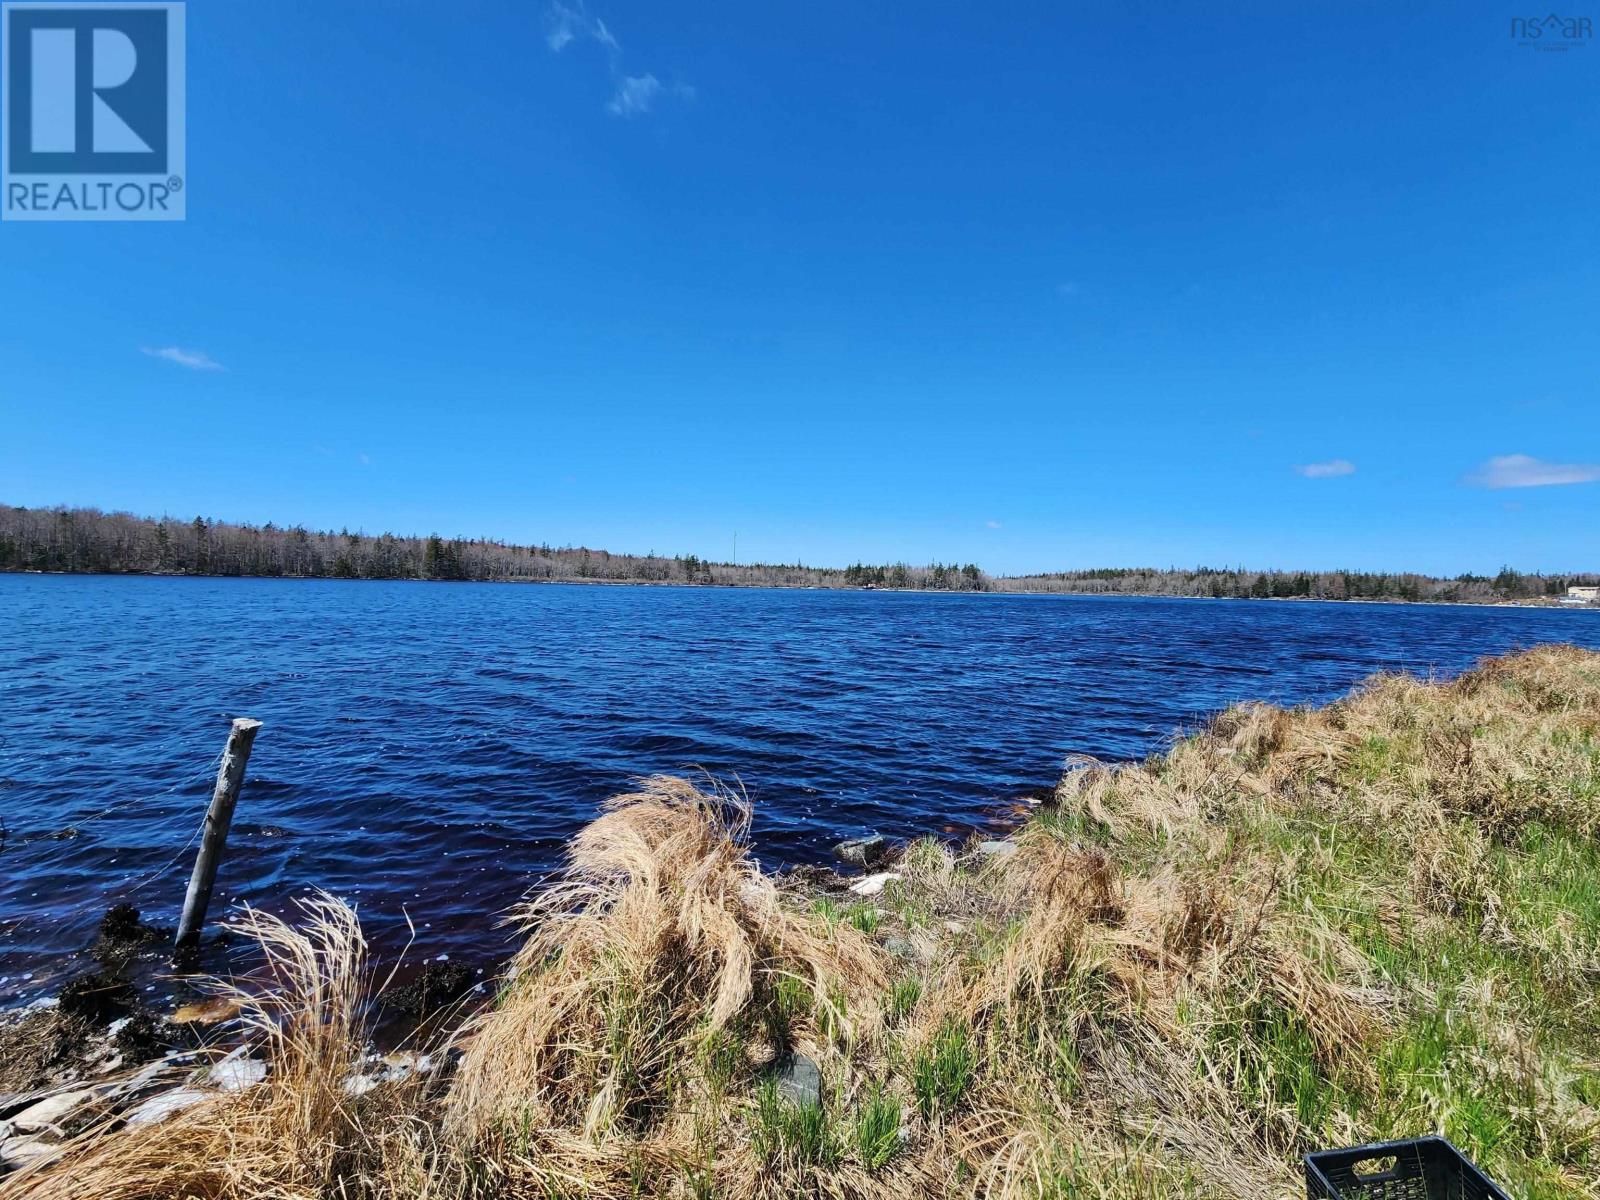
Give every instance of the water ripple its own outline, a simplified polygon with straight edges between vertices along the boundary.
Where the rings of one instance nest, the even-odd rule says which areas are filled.
[[[778,591],[81,577],[0,576],[0,816],[9,834],[0,870],[0,1004],[38,989],[60,954],[83,947],[107,904],[130,898],[158,921],[173,924],[228,718],[244,713],[264,720],[218,888],[225,899],[280,911],[289,898],[321,885],[355,899],[380,947],[403,943],[409,913],[421,953],[500,954],[507,940],[498,918],[530,885],[559,865],[564,844],[607,797],[650,771],[705,772],[742,784],[755,802],[754,845],[766,866],[822,859],[837,838],[875,829],[895,837],[988,827],[1016,796],[1052,781],[1069,753],[1122,760],[1160,749],[1175,731],[1236,700],[1325,701],[1377,668],[1452,674],[1482,655],[1556,639],[1600,646],[1600,621],[1593,613],[1510,609]]]

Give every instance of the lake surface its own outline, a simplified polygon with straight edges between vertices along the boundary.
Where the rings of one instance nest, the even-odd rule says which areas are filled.
[[[159,923],[174,925],[229,718],[262,719],[212,912],[243,900],[278,912],[289,897],[319,885],[356,901],[375,940],[393,949],[409,912],[418,936],[410,957],[495,958],[509,945],[499,915],[559,860],[563,845],[607,797],[643,773],[705,771],[746,788],[755,808],[754,845],[766,866],[826,860],[835,840],[875,830],[894,837],[984,828],[1004,819],[1022,794],[1053,783],[1069,753],[1123,760],[1160,749],[1174,732],[1239,699],[1326,702],[1377,668],[1455,674],[1483,655],[1558,639],[1600,648],[1600,613],[1500,608],[761,590],[6,575],[0,588],[0,1004],[42,992],[90,939],[106,906],[128,899]]]

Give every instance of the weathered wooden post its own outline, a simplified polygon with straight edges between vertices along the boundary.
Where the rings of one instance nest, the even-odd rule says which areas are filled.
[[[188,887],[176,939],[176,949],[181,952],[197,946],[212,894],[216,876],[250,753],[261,721],[237,717],[233,721],[219,769],[212,798],[202,828],[200,845]]]

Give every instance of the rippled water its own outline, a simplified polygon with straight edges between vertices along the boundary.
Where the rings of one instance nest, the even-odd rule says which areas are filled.
[[[392,946],[407,911],[419,932],[414,954],[499,955],[507,941],[495,918],[558,859],[563,844],[604,799],[644,772],[704,770],[744,785],[755,804],[754,840],[766,865],[823,859],[838,838],[874,830],[893,836],[984,827],[1026,791],[1051,784],[1069,752],[1119,760],[1158,749],[1172,732],[1235,700],[1324,701],[1378,667],[1455,673],[1482,655],[1556,639],[1600,647],[1600,613],[1526,609],[762,590],[93,577],[0,576],[0,914],[0,1003],[43,988],[64,952],[83,947],[107,904],[126,899],[173,924],[229,717],[263,719],[218,888],[229,899],[280,909],[287,897],[319,885],[358,900],[370,931]]]

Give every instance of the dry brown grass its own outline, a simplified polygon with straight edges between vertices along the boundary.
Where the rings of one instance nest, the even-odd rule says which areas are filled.
[[[494,1008],[475,1021],[448,1103],[451,1127],[514,1183],[589,1189],[601,1195],[663,1172],[741,1174],[748,1195],[762,1192],[761,1167],[737,1151],[738,1104],[726,1102],[729,1088],[749,1088],[761,1070],[795,1047],[842,1075],[851,1055],[877,1036],[884,977],[878,950],[848,925],[830,929],[814,916],[787,905],[744,850],[748,813],[740,798],[724,791],[702,792],[680,779],[658,777],[608,802],[602,815],[574,840],[567,879],[529,904],[519,917],[529,932]]]
[[[573,843],[567,876],[517,914],[527,933],[495,1000],[454,1032],[461,1058],[447,1089],[387,1086],[353,1102],[340,1086],[364,1047],[365,969],[353,914],[322,900],[302,932],[252,914],[276,984],[248,989],[257,1039],[275,1064],[269,1084],[134,1132],[102,1134],[72,1147],[66,1159],[0,1185],[4,1198],[309,1197],[946,1197],[1276,1197],[1297,1194],[1296,1156],[1312,1146],[1443,1129],[1531,1199],[1600,1197],[1600,871],[1600,656],[1560,646],[1489,662],[1451,684],[1382,676],[1325,710],[1237,707],[1147,764],[1073,770],[1005,859],[959,854],[932,841],[911,846],[883,897],[855,909],[775,888],[745,851],[746,811],[740,797],[660,777],[617,799]],[[823,1105],[803,1110],[778,1101],[768,1080],[796,1052],[821,1067]]]
[[[299,901],[301,927],[248,908],[233,925],[261,945],[264,976],[248,985],[219,985],[240,1007],[254,1043],[272,1067],[263,1085],[232,1093],[220,1093],[161,1122],[123,1131],[110,1121],[75,1142],[63,1156],[0,1181],[0,1195],[36,1200],[152,1200],[156,1198],[273,1197],[282,1200],[336,1196],[429,1196],[425,1125],[419,1119],[418,1087],[389,1087],[356,1099],[343,1087],[366,1043],[367,977],[364,941],[353,909],[327,896]]]

